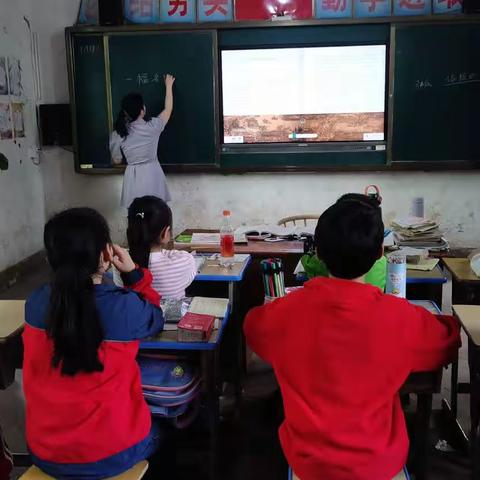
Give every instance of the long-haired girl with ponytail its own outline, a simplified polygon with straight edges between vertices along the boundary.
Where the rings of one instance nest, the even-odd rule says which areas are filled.
[[[197,268],[194,256],[187,252],[167,248],[171,240],[172,218],[172,212],[169,206],[162,200],[153,196],[144,196],[133,201],[128,210],[128,221],[127,236],[130,255],[138,265],[151,271],[153,279],[152,287],[165,299],[178,299],[185,296],[185,290],[194,279],[197,272]],[[114,273],[115,283],[121,284],[118,273]]]
[[[151,455],[158,446],[158,430],[152,426],[149,410],[143,398],[139,369],[136,360],[140,339],[153,335],[162,330],[164,321],[157,294],[151,287],[151,272],[137,267],[127,251],[111,243],[108,225],[100,214],[89,208],[75,208],[57,214],[45,226],[44,241],[52,276],[50,283],[33,293],[27,301],[25,314],[23,382],[26,400],[26,436],[33,463],[52,477],[60,479],[81,478],[99,479],[117,475]],[[102,284],[102,276],[112,263],[120,271],[126,290]]]
[[[147,195],[154,195],[167,202],[171,199],[164,173],[159,162],[157,152],[160,136],[170,119],[173,109],[173,86],[176,78],[169,74],[164,77],[165,89],[165,99],[164,108],[158,116],[149,117],[142,95],[138,93],[129,93],[122,100],[115,123],[115,127],[110,139],[110,150],[113,164],[127,163],[123,184],[121,203],[123,207],[127,208],[135,198]]]

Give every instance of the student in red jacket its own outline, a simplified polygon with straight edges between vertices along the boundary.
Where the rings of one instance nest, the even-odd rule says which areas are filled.
[[[150,412],[142,394],[139,368],[136,361],[140,339],[154,334],[163,329],[164,318],[159,305],[159,295],[151,289],[152,278],[148,270],[137,270],[127,251],[111,244],[108,226],[103,217],[94,210],[84,208],[67,210],[55,216],[45,226],[44,239],[49,263],[53,271],[52,282],[33,293],[27,301],[25,315],[23,381],[26,400],[26,439],[33,463],[55,479],[99,479],[117,475],[152,455],[159,445],[161,432],[152,425]],[[101,284],[103,274],[112,262],[122,274],[126,289]]]
[[[253,309],[247,316],[244,328],[248,343],[255,352],[272,365],[279,383],[284,403],[285,420],[280,429],[280,440],[288,462],[300,480],[389,480],[395,477],[402,478],[409,445],[406,428],[398,391],[411,372],[435,370],[447,364],[460,346],[459,327],[451,317],[437,317],[405,300],[384,294],[377,288],[363,283],[363,277],[383,253],[384,228],[379,204],[366,198],[338,201],[320,217],[315,234],[316,252],[325,262],[330,274],[330,278],[316,278],[306,283],[304,288],[264,306]]]

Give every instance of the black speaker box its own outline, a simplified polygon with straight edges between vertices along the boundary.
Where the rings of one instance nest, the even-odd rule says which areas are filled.
[[[41,135],[42,146],[67,146],[72,145],[72,129],[70,108],[70,104],[43,104],[39,106],[39,116]]]
[[[99,21],[100,25],[105,26],[112,26],[119,25],[123,24],[123,0],[98,0],[99,16]]]

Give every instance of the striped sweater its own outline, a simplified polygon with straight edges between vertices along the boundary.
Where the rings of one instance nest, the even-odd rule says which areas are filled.
[[[185,289],[192,283],[197,272],[197,268],[194,256],[188,252],[176,250],[164,250],[150,253],[149,268],[153,278],[152,287],[160,294],[162,299],[179,299],[185,296]],[[115,268],[114,270],[114,281],[116,285],[122,285],[121,278]]]

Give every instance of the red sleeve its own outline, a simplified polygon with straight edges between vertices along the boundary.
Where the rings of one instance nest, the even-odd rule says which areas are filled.
[[[159,293],[151,287],[153,279],[151,272],[147,269],[143,268],[144,269],[137,268],[137,269],[127,274],[122,274],[122,278],[124,285],[138,293],[147,301],[155,306],[159,306],[161,297]]]
[[[453,360],[461,345],[459,324],[455,318],[451,316],[435,316],[422,307],[413,307],[409,313],[407,320],[406,338],[407,346],[411,354],[412,364],[412,371],[431,371],[445,366]]]
[[[278,345],[278,337],[281,333],[279,317],[279,309],[284,299],[278,299],[271,303],[262,306],[253,308],[247,315],[244,324],[244,331],[247,343],[252,350],[259,356],[267,362],[272,363],[275,349]]]

